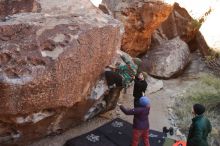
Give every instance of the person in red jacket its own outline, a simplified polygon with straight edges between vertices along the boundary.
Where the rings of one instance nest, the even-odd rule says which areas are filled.
[[[138,146],[140,136],[141,137],[142,137],[144,141],[144,146],[150,146],[149,141],[149,118],[148,118],[150,110],[150,101],[148,97],[144,96],[139,99],[140,106],[132,109],[127,109],[122,105],[120,105],[120,109],[123,110],[121,111],[127,115],[134,115],[133,122],[133,131],[132,146]]]

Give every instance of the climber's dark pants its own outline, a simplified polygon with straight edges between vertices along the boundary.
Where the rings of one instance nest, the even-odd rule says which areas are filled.
[[[122,86],[122,78],[118,73],[111,71],[105,71],[105,76],[107,83],[108,86],[112,86],[112,85],[116,84],[117,87]]]

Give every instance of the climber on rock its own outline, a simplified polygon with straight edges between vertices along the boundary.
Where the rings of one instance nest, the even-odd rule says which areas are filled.
[[[115,86],[117,87],[121,87],[123,86],[122,82],[123,84],[123,79],[121,75],[116,72],[116,68],[117,69],[115,66],[111,65],[107,67],[111,69],[110,70],[106,70],[105,72],[105,76],[107,83],[108,87],[110,88],[114,88]]]
[[[133,78],[132,77],[136,75],[136,73],[137,67],[132,63],[128,61],[127,60],[126,64],[121,63],[117,62],[116,65],[111,65],[107,66],[108,70],[105,71],[105,75],[107,82],[108,86],[111,87],[115,85],[116,86],[122,86],[126,89],[133,80]]]

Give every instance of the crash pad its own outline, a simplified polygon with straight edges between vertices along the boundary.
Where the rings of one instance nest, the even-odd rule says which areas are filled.
[[[102,126],[87,133],[71,139],[66,142],[64,146],[129,146],[131,145],[132,137],[132,124],[129,123],[119,118],[117,118],[107,123]],[[161,132],[153,130],[150,130],[150,136],[149,134],[150,140],[150,145],[153,146],[171,146],[173,145],[175,141],[171,139],[167,138],[165,134]],[[144,146],[142,141],[141,139],[139,146]]]

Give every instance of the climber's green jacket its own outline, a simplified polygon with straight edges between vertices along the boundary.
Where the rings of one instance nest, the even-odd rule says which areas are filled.
[[[136,75],[136,71],[137,67],[131,64],[127,65],[127,64],[125,65],[119,65],[118,68],[117,72],[122,76],[123,80],[123,85],[126,86],[134,79],[132,77]]]

